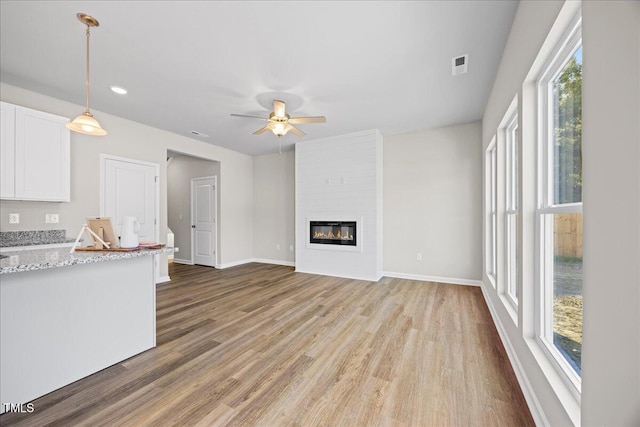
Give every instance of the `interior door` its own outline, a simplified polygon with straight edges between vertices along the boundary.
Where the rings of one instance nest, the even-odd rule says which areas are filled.
[[[216,228],[215,224],[216,218],[216,177],[204,177],[191,179],[191,206],[192,228],[192,253],[193,263],[196,264],[215,267],[215,245],[216,239],[215,232]]]
[[[122,225],[122,217],[127,216],[135,216],[140,225],[140,230],[138,234],[140,240],[157,241],[156,230],[157,217],[156,207],[157,177],[158,165],[126,159],[117,158],[104,158],[103,202],[101,215],[111,218],[116,234],[120,236]]]

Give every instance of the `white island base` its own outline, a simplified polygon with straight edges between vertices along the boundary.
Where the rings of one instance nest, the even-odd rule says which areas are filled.
[[[1,384],[0,401],[6,403],[25,403],[155,346],[155,303],[154,256],[139,257],[13,273],[0,275],[0,380]]]

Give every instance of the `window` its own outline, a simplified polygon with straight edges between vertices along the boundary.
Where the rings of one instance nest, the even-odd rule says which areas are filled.
[[[488,147],[486,153],[485,163],[486,177],[486,202],[488,214],[486,228],[487,231],[486,266],[487,275],[491,280],[495,288],[496,281],[497,259],[497,162],[496,142],[494,137]]]
[[[505,130],[506,164],[506,193],[505,226],[506,248],[506,294],[509,301],[516,306],[518,301],[518,242],[517,233],[518,211],[518,187],[519,183],[518,166],[518,127],[517,104],[516,109],[508,121]]]
[[[582,166],[581,143],[582,113],[581,91],[582,85],[582,55],[580,21],[576,25],[560,45],[560,49],[546,68],[538,82],[540,105],[541,128],[538,151],[539,160],[538,203],[536,214],[539,231],[540,254],[539,259],[541,294],[539,313],[538,335],[545,347],[576,388],[580,390],[582,326]]]

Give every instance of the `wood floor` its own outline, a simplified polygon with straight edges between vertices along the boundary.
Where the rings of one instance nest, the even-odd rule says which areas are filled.
[[[157,286],[157,347],[33,401],[35,411],[30,414],[5,414],[0,417],[0,425],[50,426],[136,426],[141,425],[216,426],[530,426],[534,424],[483,299],[480,288],[385,278],[377,283],[296,273],[290,267],[250,264],[223,270],[175,264],[169,269],[172,281]]]

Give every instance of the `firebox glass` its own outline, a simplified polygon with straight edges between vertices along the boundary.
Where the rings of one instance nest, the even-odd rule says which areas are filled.
[[[341,245],[345,245],[356,246],[357,241],[356,228],[356,221],[310,221],[310,243],[320,244]]]

